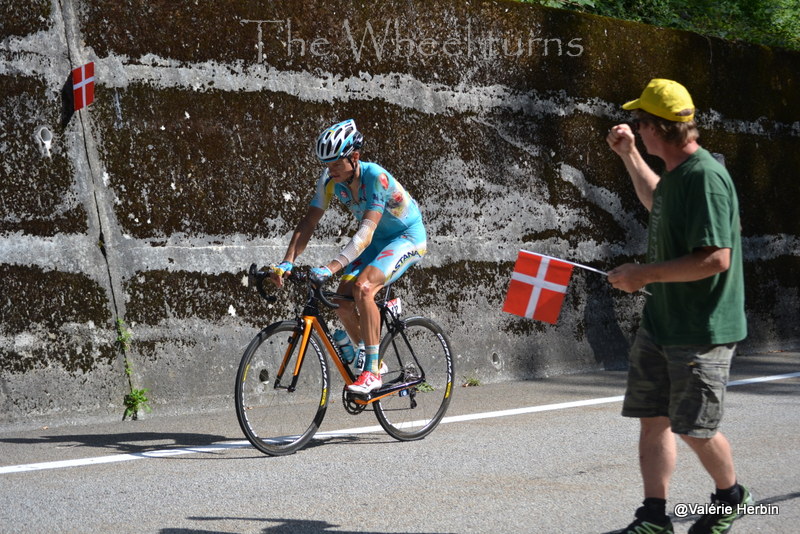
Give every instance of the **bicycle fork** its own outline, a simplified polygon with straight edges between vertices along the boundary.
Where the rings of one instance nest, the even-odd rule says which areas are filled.
[[[304,359],[307,351],[312,329],[311,326],[313,319],[309,317],[303,317],[303,327],[301,331],[295,331],[291,336],[280,366],[277,375],[274,385],[274,389],[282,389],[281,382],[285,372],[288,367],[295,349],[297,346],[299,336],[300,346],[298,351],[290,385],[284,388],[290,393],[295,391]]]

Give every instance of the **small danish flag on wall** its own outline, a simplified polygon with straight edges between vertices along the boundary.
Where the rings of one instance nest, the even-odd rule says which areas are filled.
[[[90,62],[85,65],[72,70],[73,94],[74,110],[77,111],[91,104],[94,99],[94,85],[95,81],[94,72],[94,63]]]
[[[567,289],[574,265],[558,259],[522,250],[518,255],[504,304],[503,311],[524,317],[547,322],[553,324],[557,322]]]

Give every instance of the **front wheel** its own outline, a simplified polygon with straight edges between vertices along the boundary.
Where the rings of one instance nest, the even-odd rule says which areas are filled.
[[[454,372],[450,344],[442,328],[432,320],[422,317],[412,317],[403,321],[405,328],[386,336],[380,346],[381,359],[389,370],[382,375],[384,386],[393,382],[401,383],[420,382],[414,386],[400,391],[374,402],[375,414],[380,424],[387,433],[396,439],[404,441],[422,439],[434,430],[444,416],[451,399]]]
[[[312,332],[296,384],[292,384],[293,374],[300,351],[303,328],[295,321],[284,321],[270,326],[258,333],[248,346],[242,358],[236,378],[235,395],[236,412],[241,427],[248,440],[260,451],[269,455],[284,455],[293,453],[305,445],[314,435],[322,421],[326,411],[329,386],[329,377],[324,350],[318,336]]]

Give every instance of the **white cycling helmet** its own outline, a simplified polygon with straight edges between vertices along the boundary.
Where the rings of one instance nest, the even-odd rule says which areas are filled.
[[[361,148],[363,144],[363,136],[357,129],[354,120],[349,119],[332,126],[321,133],[318,138],[316,144],[316,155],[321,162],[326,163],[332,162],[342,158],[348,157],[352,152]]]

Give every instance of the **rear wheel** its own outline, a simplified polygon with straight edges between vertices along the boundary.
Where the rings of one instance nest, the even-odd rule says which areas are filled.
[[[258,449],[268,455],[280,455],[291,454],[305,445],[314,436],[326,413],[329,384],[329,376],[322,344],[317,335],[312,331],[297,383],[292,387],[292,377],[300,349],[303,330],[296,321],[284,321],[270,326],[263,330],[253,339],[243,355],[237,375],[235,393],[235,401],[238,420],[247,439]],[[287,365],[283,375],[279,377],[279,370],[288,353]]]
[[[416,381],[424,377],[423,381],[419,384],[392,394],[373,403],[376,416],[380,424],[387,433],[398,440],[415,440],[423,438],[433,431],[445,414],[451,399],[453,380],[453,370],[452,353],[448,339],[441,327],[431,320],[423,317],[412,317],[403,321],[406,328],[385,337],[380,346],[380,354],[389,371],[382,375],[384,386],[396,382],[400,383]]]

